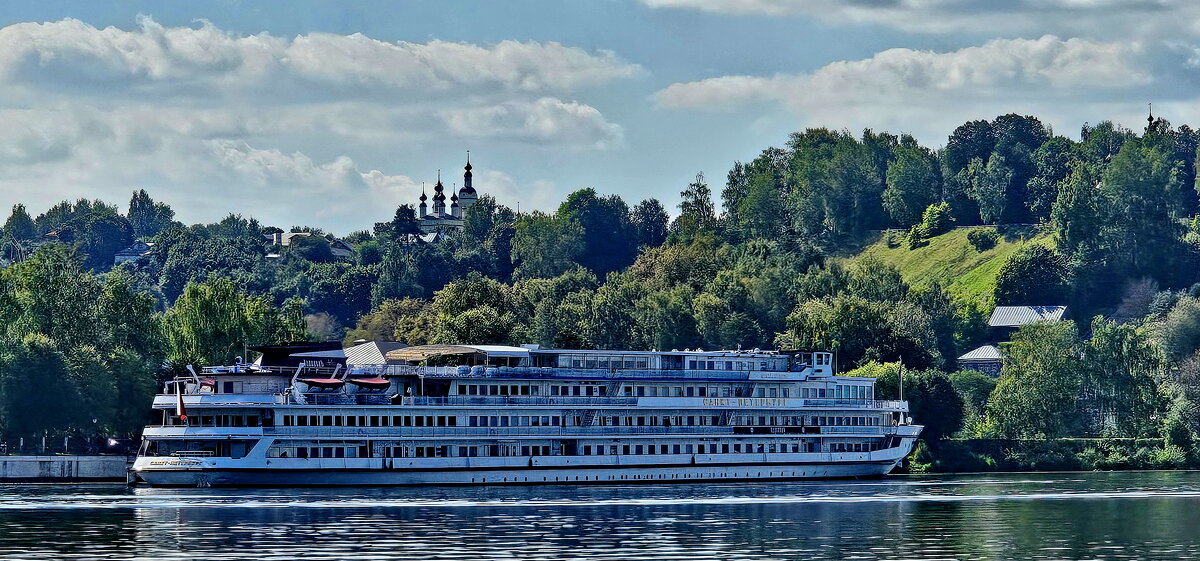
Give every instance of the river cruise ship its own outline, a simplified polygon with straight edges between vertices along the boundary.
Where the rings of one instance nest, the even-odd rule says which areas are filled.
[[[252,365],[206,368],[167,383],[154,402],[157,425],[147,426],[131,475],[136,483],[171,486],[277,486],[608,483],[881,477],[908,456],[922,427],[911,422],[905,401],[875,399],[874,379],[834,376],[831,352],[727,351],[621,351],[546,349],[535,346],[425,345],[388,351],[385,364],[326,367],[307,363],[286,370]]]

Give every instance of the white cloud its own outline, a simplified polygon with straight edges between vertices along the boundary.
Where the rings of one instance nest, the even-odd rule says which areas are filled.
[[[284,100],[343,99],[347,96],[466,96],[504,92],[540,93],[570,91],[642,74],[640,66],[626,63],[607,50],[593,53],[555,43],[505,41],[489,46],[433,40],[429,43],[387,42],[356,34],[309,33],[289,40],[264,33],[248,36],[233,35],[205,22],[196,28],[166,27],[144,16],[136,30],[127,31],[113,27],[98,29],[77,20],[16,24],[0,29],[0,75],[12,82],[45,88],[55,85],[70,89],[82,85],[91,92],[139,96],[167,93],[183,96],[256,92],[269,95],[277,102]]]
[[[535,180],[525,183],[519,182],[510,175],[504,172],[493,170],[488,170],[476,177],[475,185],[477,189],[482,185],[483,191],[496,197],[499,203],[508,205],[515,210],[520,209],[523,213],[535,209],[553,211],[561,201],[562,197],[555,182],[543,179]]]
[[[1128,37],[1152,38],[1157,37],[1200,36],[1200,4],[1190,0],[640,0],[651,8],[691,10],[730,15],[789,16],[810,17],[838,24],[868,24],[914,32],[941,33],[982,32],[992,34],[1037,36],[1045,33],[1095,38]]]
[[[552,98],[542,98],[532,102],[511,102],[489,107],[458,109],[441,111],[441,115],[454,133],[466,137],[491,138],[506,138],[541,144],[553,139],[568,144],[606,148],[620,143],[622,139],[622,128],[605,120],[602,114],[593,107],[575,102],[566,102]]]
[[[808,74],[783,74],[772,76],[725,76],[673,84],[656,93],[656,100],[662,107],[725,110],[767,103],[786,106],[806,122],[819,125],[924,130],[934,125],[951,127],[957,121],[1027,108],[1042,108],[1052,105],[1083,111],[1099,103],[1135,99],[1151,87],[1166,95],[1147,63],[1153,58],[1139,42],[1096,42],[1047,36],[1037,39],[994,40],[978,46],[943,53],[893,48],[863,60],[834,62]]]
[[[726,76],[670,85],[656,95],[660,103],[668,107],[722,107],[756,101],[773,100],[800,106],[891,104],[922,104],[940,100],[908,97],[915,95],[1025,96],[1035,94],[1041,97],[1054,94],[1077,95],[1084,90],[1124,90],[1149,83],[1152,77],[1139,65],[1142,48],[1138,43],[1099,43],[1078,39],[1061,40],[1050,35],[1034,40],[995,40],[978,47],[969,47],[946,53],[891,48],[865,60],[833,62],[810,74],[778,75],[772,77]]]
[[[502,41],[488,46],[435,40],[426,43],[388,42],[361,35],[308,34],[287,38],[261,33],[244,37],[202,22],[193,27],[168,27],[144,16],[133,29],[97,28],[76,20],[15,24],[0,29],[0,120],[6,127],[0,138],[0,207],[19,201],[39,209],[65,198],[98,197],[122,203],[134,187],[149,187],[152,195],[175,204],[182,220],[213,220],[228,212],[231,202],[252,207],[238,211],[283,224],[329,219],[328,227],[361,227],[390,213],[386,208],[415,201],[420,186],[410,177],[432,173],[420,154],[431,145],[464,146],[474,139],[577,150],[606,149],[622,144],[623,129],[584,101],[568,101],[590,88],[644,74],[642,68],[603,50],[591,52],[553,42]],[[381,160],[381,149],[404,157],[404,163]],[[369,167],[357,163],[364,152],[376,161]],[[497,184],[509,185],[512,178],[502,173]]]

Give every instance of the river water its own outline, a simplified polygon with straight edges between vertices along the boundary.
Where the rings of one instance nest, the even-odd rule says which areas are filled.
[[[522,559],[700,560],[851,559],[1188,559],[1200,557],[1200,472],[1140,472],[937,476],[895,476],[875,481],[551,487],[310,489],[131,489],[116,485],[0,485],[0,559],[246,559],[261,560]]]

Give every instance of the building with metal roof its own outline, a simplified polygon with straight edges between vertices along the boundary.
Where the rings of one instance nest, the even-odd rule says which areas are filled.
[[[1015,328],[1040,321],[1048,321],[1055,322],[1066,318],[1067,310],[1066,306],[997,306],[993,311],[989,319],[989,327],[998,328]]]
[[[991,344],[986,344],[958,357],[957,361],[960,369],[966,369],[979,371],[992,376],[998,376],[1002,365],[1002,353],[998,346]]]

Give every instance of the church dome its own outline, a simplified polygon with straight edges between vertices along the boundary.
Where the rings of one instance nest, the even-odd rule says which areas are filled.
[[[464,168],[465,172],[463,177],[464,181],[463,187],[458,191],[460,198],[475,198],[476,192],[472,185],[473,176],[472,171],[472,166],[469,159],[469,151],[467,162]]]

